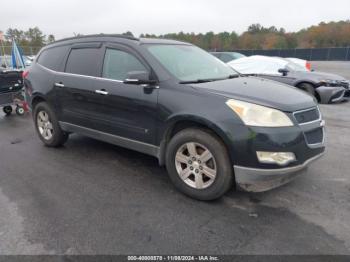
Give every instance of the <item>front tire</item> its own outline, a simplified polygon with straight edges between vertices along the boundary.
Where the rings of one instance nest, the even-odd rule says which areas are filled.
[[[312,84],[306,83],[302,83],[298,85],[298,89],[299,88],[304,91],[311,95],[311,96],[316,97],[315,92],[315,88]]]
[[[50,107],[46,102],[41,102],[35,106],[33,115],[34,119],[35,127],[40,139],[46,146],[51,147],[58,147],[63,145],[67,140],[69,135],[60,128],[56,115]]]
[[[214,134],[207,130],[195,128],[182,130],[172,138],[167,147],[166,158],[166,165],[170,178],[178,190],[191,197],[200,200],[213,200],[219,198],[229,190],[233,182],[233,177],[232,166],[226,148],[220,139]]]

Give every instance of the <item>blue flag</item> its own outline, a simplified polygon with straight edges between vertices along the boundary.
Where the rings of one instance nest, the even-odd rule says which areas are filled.
[[[21,51],[18,47],[15,41],[13,39],[12,44],[12,49],[11,53],[12,59],[12,67],[15,68],[25,68],[25,64],[23,58],[22,52]]]

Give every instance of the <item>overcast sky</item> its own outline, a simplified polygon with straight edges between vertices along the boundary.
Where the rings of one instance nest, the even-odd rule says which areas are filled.
[[[131,31],[137,36],[142,33],[148,33],[161,34],[180,31],[197,33],[212,31],[216,32],[225,31],[235,31],[239,33],[244,32],[251,23],[259,23],[266,26],[284,27],[288,31],[296,31],[323,21],[334,21],[350,19],[350,0],[216,0],[94,0],[17,0],[15,1],[1,1],[0,24],[0,30],[4,31],[10,27],[26,30],[30,27],[38,26],[46,34],[54,34],[57,39],[70,36],[74,33],[90,34],[95,33],[119,33]]]

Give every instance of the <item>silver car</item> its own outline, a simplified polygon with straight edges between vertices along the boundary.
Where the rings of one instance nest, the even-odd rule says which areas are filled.
[[[228,63],[234,69],[244,75],[252,75],[280,82],[302,89],[317,99],[319,103],[331,103],[345,100],[349,95],[349,81],[338,75],[321,72],[309,71],[304,67],[283,58],[260,56],[252,56],[235,60]]]

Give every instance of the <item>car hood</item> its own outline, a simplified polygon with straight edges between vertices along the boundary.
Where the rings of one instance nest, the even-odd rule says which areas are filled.
[[[216,81],[197,84],[192,84],[193,87],[200,90],[235,99],[262,105],[278,109],[287,112],[291,112],[316,106],[315,98],[293,87],[273,81],[255,77],[238,77],[240,78],[229,79],[220,81]]]

